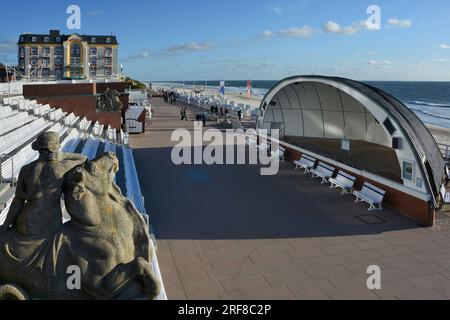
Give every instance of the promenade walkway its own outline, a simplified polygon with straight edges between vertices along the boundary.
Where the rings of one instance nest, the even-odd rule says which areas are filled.
[[[437,232],[417,227],[410,221],[389,211],[375,212],[376,217],[368,216],[367,205],[354,203],[351,196],[342,196],[297,171],[288,163],[282,164],[279,175],[270,177],[260,176],[259,167],[247,165],[237,166],[174,166],[171,161],[172,144],[170,137],[173,130],[179,128],[193,129],[193,122],[180,123],[179,118],[180,108],[165,104],[159,99],[152,99],[154,114],[145,134],[132,136],[132,145],[135,149],[135,158],[144,197],[158,243],[158,258],[169,299],[414,299],[419,298],[450,299],[450,231]],[[369,265],[379,265],[382,271],[382,290],[370,291],[366,285],[367,277],[366,270]]]

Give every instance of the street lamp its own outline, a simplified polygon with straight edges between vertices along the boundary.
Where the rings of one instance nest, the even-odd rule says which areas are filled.
[[[120,72],[121,70],[120,74],[122,78],[123,76],[123,71],[124,67],[123,64],[120,64]]]

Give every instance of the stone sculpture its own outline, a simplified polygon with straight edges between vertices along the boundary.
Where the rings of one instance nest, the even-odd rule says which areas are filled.
[[[33,146],[40,152],[40,158],[26,167],[21,171],[14,205],[8,215],[7,221],[0,230],[0,299],[154,299],[159,293],[159,284],[152,273],[150,261],[153,254],[146,222],[131,202],[122,195],[114,180],[119,164],[114,153],[109,153],[93,161],[86,162],[83,156],[59,153],[59,138],[56,133],[47,133],[40,136]],[[68,223],[62,224],[59,198],[64,194],[64,202],[71,219]],[[72,270],[79,270],[80,287],[71,287],[69,283]]]
[[[123,104],[120,99],[120,94],[118,91],[114,90],[111,91],[108,87],[106,91],[98,96],[97,101],[97,109],[98,111],[109,112],[114,112],[121,111],[123,107]]]

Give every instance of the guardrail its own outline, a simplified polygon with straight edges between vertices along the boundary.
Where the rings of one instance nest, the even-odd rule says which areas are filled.
[[[450,160],[450,145],[440,144],[438,144],[439,147],[443,156],[446,160]]]

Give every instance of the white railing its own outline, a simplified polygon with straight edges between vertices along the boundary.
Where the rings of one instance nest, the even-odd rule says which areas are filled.
[[[450,160],[450,145],[440,144],[438,144],[439,147],[443,156],[446,160]]]
[[[141,192],[140,185],[132,151],[132,149],[122,144],[123,151],[123,155],[125,176],[125,181],[127,197],[133,202],[137,210],[142,214],[147,223],[150,229],[150,220],[145,208],[145,200]],[[151,262],[153,270],[157,279],[161,284],[161,292],[156,300],[167,300],[167,296],[164,288],[162,276],[160,271],[156,251]],[[152,250],[156,247],[155,243],[151,240]]]

